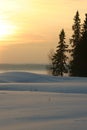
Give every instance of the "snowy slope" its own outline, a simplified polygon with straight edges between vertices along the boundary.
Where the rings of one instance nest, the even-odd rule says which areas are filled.
[[[39,83],[54,82],[68,82],[66,81],[70,82],[72,81],[81,82],[86,82],[87,80],[87,78],[80,78],[76,77],[78,78],[70,77],[61,77],[63,78],[59,77],[55,76],[56,77],[52,76],[45,75],[39,74],[37,74],[25,72],[6,72],[4,73],[0,73],[0,83],[5,83],[9,82],[7,83],[16,82],[20,82],[24,83],[22,82],[27,83]]]
[[[0,76],[0,90],[18,91],[40,91],[49,92],[66,93],[85,93],[86,95],[87,91],[87,78],[83,78],[67,77],[56,77],[44,75],[30,73],[24,72],[9,72],[5,73],[1,73]]]

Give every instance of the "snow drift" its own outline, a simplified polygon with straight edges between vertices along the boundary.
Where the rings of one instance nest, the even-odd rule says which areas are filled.
[[[65,93],[82,93],[86,94],[87,92],[87,78],[82,78],[76,77],[78,78],[72,77],[57,77],[45,75],[31,73],[25,72],[4,72],[6,73],[1,73],[0,76],[0,90],[18,91],[35,91],[48,92]]]
[[[26,72],[3,72],[5,73],[0,73],[0,83],[10,83],[14,82],[29,83],[40,83],[53,82],[51,83],[56,82],[68,82],[66,81],[71,82],[71,81],[74,82],[72,81],[77,82],[87,82],[87,78],[75,77],[61,77],[53,76],[38,74]]]

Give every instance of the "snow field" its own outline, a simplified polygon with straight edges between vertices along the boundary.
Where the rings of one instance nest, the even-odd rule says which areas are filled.
[[[65,78],[40,75],[30,73],[20,72],[9,72],[7,73],[1,73],[0,76],[0,130],[86,130],[87,128],[87,78],[75,78],[63,77]]]

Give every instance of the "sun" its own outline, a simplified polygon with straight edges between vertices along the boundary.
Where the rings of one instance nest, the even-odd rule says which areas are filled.
[[[0,40],[2,40],[8,37],[9,36],[13,35],[15,32],[15,26],[9,22],[7,21],[1,20],[0,18]]]

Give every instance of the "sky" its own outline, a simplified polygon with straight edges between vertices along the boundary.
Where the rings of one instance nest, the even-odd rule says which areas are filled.
[[[56,47],[58,43],[59,34],[62,28],[65,30],[66,36],[66,40],[68,43],[68,40],[72,34],[72,29],[73,19],[77,10],[79,11],[81,20],[83,21],[85,17],[85,13],[87,13],[87,0],[81,1],[83,0],[14,0],[0,0],[0,63],[18,63],[16,64],[23,63],[40,63],[42,64],[49,63],[49,59],[48,56],[51,49],[55,50]]]

